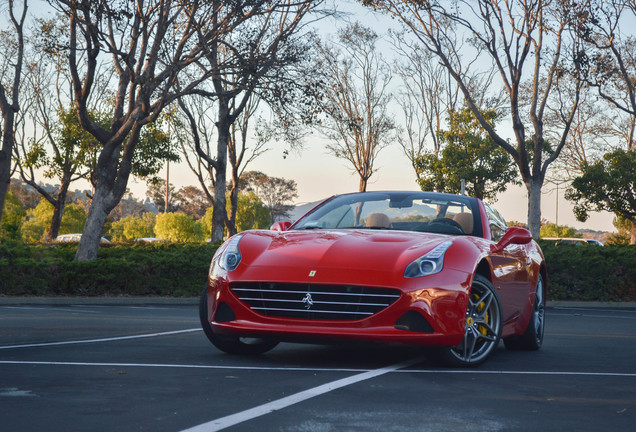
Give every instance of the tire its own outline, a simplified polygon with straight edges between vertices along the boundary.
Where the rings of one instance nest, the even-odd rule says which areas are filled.
[[[543,278],[539,274],[535,290],[535,296],[532,313],[527,327],[523,335],[504,339],[504,343],[507,349],[514,350],[522,350],[535,351],[540,349],[542,345],[544,335],[545,317],[545,292]]]
[[[201,324],[205,334],[212,344],[220,350],[229,354],[248,355],[257,355],[269,351],[278,345],[278,341],[266,339],[254,338],[244,338],[218,335],[214,333],[208,319],[208,313],[207,288],[205,288],[201,295],[199,305],[199,316]]]
[[[437,352],[437,360],[447,366],[456,367],[474,367],[483,363],[497,347],[501,338],[501,334],[503,323],[503,313],[500,299],[492,283],[485,277],[477,274],[474,278],[470,293],[469,302],[466,313],[465,332],[462,342],[456,346],[440,348]]]

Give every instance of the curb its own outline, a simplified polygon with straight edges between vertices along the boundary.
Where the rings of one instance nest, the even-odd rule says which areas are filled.
[[[582,301],[547,301],[546,306],[552,308],[597,308],[620,309],[636,309],[636,302],[604,302]]]
[[[114,306],[121,305],[198,305],[199,301],[199,297],[177,297],[173,298],[169,297],[0,297],[0,306],[17,305],[51,305],[55,306],[70,305],[110,305]]]

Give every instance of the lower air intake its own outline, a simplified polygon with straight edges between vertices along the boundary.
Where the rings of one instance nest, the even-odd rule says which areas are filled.
[[[434,331],[432,327],[428,321],[419,313],[413,310],[407,312],[398,319],[395,324],[395,328],[397,329],[416,332],[423,333],[433,333]]]
[[[363,319],[381,311],[396,301],[400,296],[400,291],[388,288],[367,287],[344,285],[325,285],[278,283],[233,283],[230,287],[231,291],[244,303],[254,311],[267,316],[295,318],[314,320],[343,320],[350,321]]]

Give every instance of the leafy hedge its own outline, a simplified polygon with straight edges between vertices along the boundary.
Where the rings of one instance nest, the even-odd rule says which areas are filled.
[[[3,243],[0,247],[0,295],[7,296],[163,296],[184,297],[197,296],[205,284],[210,261],[218,245],[196,244],[160,243],[125,245],[108,245],[100,248],[97,260],[77,263],[73,260],[77,245],[68,244],[54,245],[23,245],[19,243]]]
[[[210,260],[219,245],[199,244],[160,243],[127,245],[115,244],[100,248],[98,259],[90,262],[73,262],[77,245],[26,245],[12,242],[3,242],[0,246],[0,296],[163,296],[184,297],[197,296],[205,283]],[[595,246],[555,245],[549,242],[541,242],[548,267],[549,292],[547,297],[551,300],[613,301],[636,301],[636,246]]]
[[[555,300],[600,301],[636,301],[636,246],[609,245],[604,247],[591,245],[582,245],[562,244],[558,246],[551,242],[540,241],[548,269],[548,299]]]

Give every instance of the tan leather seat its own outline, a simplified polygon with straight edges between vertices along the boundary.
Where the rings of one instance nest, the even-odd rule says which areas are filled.
[[[367,227],[376,227],[389,228],[390,220],[388,216],[383,213],[371,213],[367,218],[365,225]]]
[[[472,234],[473,230],[473,214],[466,212],[456,214],[452,219],[457,222],[462,228],[466,234]]]

